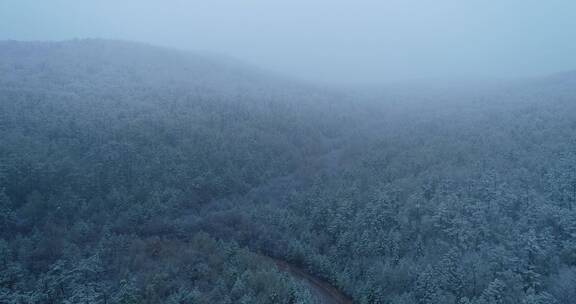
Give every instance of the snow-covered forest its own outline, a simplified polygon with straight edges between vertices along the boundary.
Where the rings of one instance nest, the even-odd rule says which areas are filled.
[[[363,91],[320,87],[274,75],[233,60],[127,42],[99,40],[80,40],[64,42],[0,42],[0,303],[322,303],[309,283],[276,264],[278,260],[333,288],[355,303],[571,304],[576,297],[576,73],[566,73],[510,83],[443,89],[391,87]]]

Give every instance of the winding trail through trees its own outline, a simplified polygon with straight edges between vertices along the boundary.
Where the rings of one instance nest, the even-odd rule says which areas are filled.
[[[288,274],[293,278],[304,283],[304,286],[308,288],[313,296],[322,304],[353,304],[352,300],[340,291],[327,282],[310,274],[304,270],[283,260],[262,255],[259,255],[264,259],[269,260],[277,266],[278,270]],[[257,197],[274,197],[279,193],[286,192],[294,184],[295,180],[293,175],[278,177],[259,187],[254,188],[248,194],[248,196]],[[328,174],[334,174],[338,166],[338,162],[341,156],[342,149],[334,149],[319,157],[316,162],[319,163],[319,169],[325,170]]]
[[[320,304],[351,304],[354,302],[350,298],[329,283],[309,273],[303,269],[278,258],[274,258],[265,254],[258,254],[264,260],[268,260],[277,267],[279,271],[284,272],[304,285]],[[259,186],[254,187],[243,196],[244,199],[253,200],[272,200],[298,187],[300,182],[298,176],[298,169],[290,174],[273,178]],[[321,155],[308,164],[313,166],[316,172],[321,171],[329,175],[334,174],[340,166],[339,162],[342,156],[343,148],[336,147]],[[225,202],[225,200],[215,202],[211,207],[218,207],[219,203]]]
[[[322,304],[353,304],[352,300],[343,293],[327,282],[319,278],[314,276],[302,269],[283,260],[265,255],[260,255],[262,258],[270,261],[277,266],[279,271],[286,273],[295,279],[303,283],[309,290],[312,295]],[[295,187],[298,182],[297,171],[291,174],[274,178],[263,184],[250,190],[245,196],[253,199],[260,198],[274,199],[283,193],[286,193]],[[321,170],[328,174],[334,174],[337,170],[343,149],[341,148],[335,148],[318,157],[313,161],[316,170]]]
[[[266,257],[262,257],[273,262],[279,270],[288,274],[299,281],[303,282],[306,287],[308,287],[312,295],[322,304],[353,304],[352,300],[328,283],[312,275],[301,269],[282,260]]]

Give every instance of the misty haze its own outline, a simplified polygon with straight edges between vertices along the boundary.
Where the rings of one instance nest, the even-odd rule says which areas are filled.
[[[576,4],[568,1],[347,0],[145,1],[0,0],[0,304],[153,304],[240,303],[327,304],[572,304],[576,302]]]

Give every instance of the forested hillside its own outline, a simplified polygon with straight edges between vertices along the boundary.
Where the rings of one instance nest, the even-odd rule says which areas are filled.
[[[272,178],[290,173],[305,160],[325,152],[331,140],[347,127],[346,114],[338,122],[323,111],[338,98],[308,87],[290,84],[279,86],[280,80],[262,76],[260,72],[196,55],[130,43],[94,40],[57,43],[29,43],[5,42],[0,45],[0,104],[1,256],[0,303],[156,303],[165,301],[179,303],[192,301],[209,303],[239,301],[250,303],[288,302],[307,298],[297,283],[273,270],[272,264],[260,261],[230,240],[216,240],[199,230],[184,233],[177,218],[183,213],[195,214],[214,200],[231,195],[240,195]]]
[[[52,43],[0,42],[0,303],[314,303],[319,301],[299,279],[277,269],[268,257],[285,261],[334,286],[358,303],[446,303],[501,304],[572,303],[576,292],[576,78],[571,73],[492,88],[416,91],[385,89],[375,92],[337,92],[293,81],[226,59],[118,41],[83,40]]]

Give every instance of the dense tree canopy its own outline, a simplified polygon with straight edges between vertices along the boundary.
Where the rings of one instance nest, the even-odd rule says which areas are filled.
[[[471,90],[407,92],[393,89],[359,94],[321,89],[274,76],[233,61],[123,42],[90,40],[55,43],[0,42],[0,303],[313,303],[318,301],[303,282],[277,269],[267,256],[282,259],[328,282],[359,303],[559,303],[570,304],[576,295],[576,99],[574,74],[566,74],[527,83]]]

